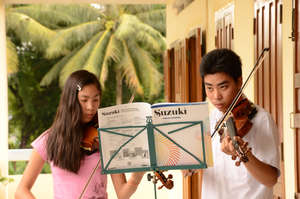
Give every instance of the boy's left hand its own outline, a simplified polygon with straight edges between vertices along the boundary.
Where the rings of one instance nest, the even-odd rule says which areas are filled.
[[[238,155],[236,150],[235,149],[233,145],[232,140],[230,137],[230,136],[227,135],[222,139],[221,144],[221,151],[228,155],[235,156],[237,156]]]

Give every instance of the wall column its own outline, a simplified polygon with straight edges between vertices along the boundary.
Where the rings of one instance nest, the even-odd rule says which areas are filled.
[[[296,191],[295,186],[296,182],[295,179],[296,172],[295,171],[295,136],[296,130],[290,128],[290,113],[294,111],[294,104],[293,99],[295,99],[295,95],[293,87],[294,83],[294,65],[293,61],[295,60],[294,55],[294,42],[290,39],[292,28],[292,0],[282,0],[283,6],[282,33],[282,49],[283,77],[283,114],[283,127],[284,155],[284,159],[285,189],[285,194],[286,198],[293,198]]]
[[[1,176],[6,177],[8,177],[8,106],[7,83],[7,79],[6,56],[6,42],[5,19],[5,5],[4,0],[0,0],[0,83],[0,119],[0,128],[1,126],[0,135],[0,157],[1,155],[0,164],[0,168]],[[7,198],[8,196],[8,188],[2,184],[0,184],[0,198]]]

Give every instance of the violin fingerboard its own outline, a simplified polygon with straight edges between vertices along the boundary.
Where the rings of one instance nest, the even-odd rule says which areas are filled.
[[[237,133],[237,132],[233,117],[229,117],[227,121],[226,122],[227,132],[230,137],[231,137],[233,144],[233,145],[235,148],[236,150],[238,147],[238,143],[233,139],[235,135],[236,137]]]

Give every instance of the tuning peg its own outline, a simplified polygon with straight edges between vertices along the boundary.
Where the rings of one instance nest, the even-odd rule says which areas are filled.
[[[147,176],[147,180],[150,181],[152,181],[150,180],[154,178],[153,177],[155,176],[151,175],[151,173],[148,173]]]

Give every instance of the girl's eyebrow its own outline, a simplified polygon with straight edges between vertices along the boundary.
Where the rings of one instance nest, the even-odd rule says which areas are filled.
[[[89,97],[91,96],[84,95],[80,95],[81,98],[91,98]],[[92,98],[94,98],[100,96],[100,94],[96,94],[96,95],[91,97]]]

